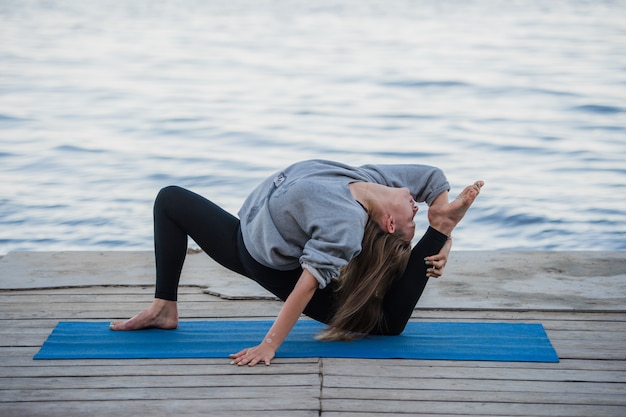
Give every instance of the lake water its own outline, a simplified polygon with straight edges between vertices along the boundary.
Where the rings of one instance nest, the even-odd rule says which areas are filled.
[[[0,5],[0,255],[15,250],[148,250],[152,249],[152,201],[160,188],[170,184],[185,186],[212,199],[233,213],[260,179],[296,160],[326,158],[356,165],[366,163],[419,163],[440,166],[451,181],[453,197],[476,178],[487,182],[477,202],[456,232],[456,250],[626,250],[626,1],[377,1],[215,0],[43,1],[1,0]],[[422,207],[416,222],[424,227],[426,208]]]

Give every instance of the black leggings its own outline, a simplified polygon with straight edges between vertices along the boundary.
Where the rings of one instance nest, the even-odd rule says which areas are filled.
[[[156,266],[156,283],[155,298],[176,301],[180,276],[187,251],[187,241],[188,235],[212,258],[226,268],[252,279],[284,301],[291,292],[302,273],[302,268],[282,271],[266,267],[252,258],[243,244],[239,219],[203,197],[180,187],[172,186],[160,190],[154,205],[154,231]],[[400,334],[406,325],[428,281],[424,258],[439,252],[447,239],[445,235],[429,227],[422,238],[413,249],[408,265],[402,277],[395,281],[386,295],[383,303],[384,311],[383,324],[372,333],[383,334]],[[324,323],[329,322],[337,308],[336,285],[335,280],[323,289],[318,289],[304,311],[309,317]]]

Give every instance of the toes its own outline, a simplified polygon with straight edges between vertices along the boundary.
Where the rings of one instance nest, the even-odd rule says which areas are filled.
[[[111,322],[109,326],[111,330],[123,330],[122,325],[123,327],[124,322],[117,321],[115,322]]]

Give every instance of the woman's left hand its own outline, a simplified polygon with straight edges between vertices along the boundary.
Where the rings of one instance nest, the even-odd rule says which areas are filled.
[[[275,352],[274,348],[268,343],[262,343],[262,344],[249,348],[243,350],[235,354],[231,354],[230,357],[232,359],[231,364],[235,365],[244,366],[244,365],[253,366],[260,362],[264,362],[268,366],[270,365],[270,361],[274,358]]]
[[[448,238],[448,239],[438,254],[431,256],[425,258],[425,262],[429,267],[426,272],[427,277],[440,278],[443,274],[443,270],[447,263],[449,253],[451,249],[452,243],[452,238]]]

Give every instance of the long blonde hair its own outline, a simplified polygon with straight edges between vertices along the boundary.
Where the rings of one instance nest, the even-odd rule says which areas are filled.
[[[351,260],[341,271],[338,289],[338,308],[327,328],[318,335],[317,339],[327,341],[342,340],[347,341],[362,337],[369,333],[377,327],[382,325],[383,313],[383,299],[392,282],[405,271],[411,252],[411,245],[399,236],[383,231],[376,221],[370,217],[366,225],[360,254]]]

